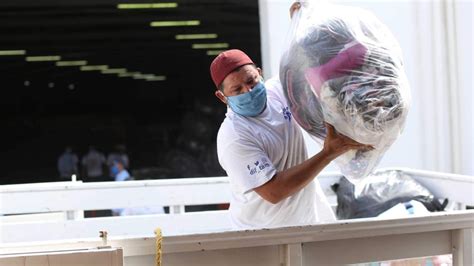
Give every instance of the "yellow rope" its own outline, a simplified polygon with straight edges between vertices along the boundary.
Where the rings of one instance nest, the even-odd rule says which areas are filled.
[[[156,235],[156,266],[161,266],[162,248],[162,241],[163,237],[162,236],[162,232],[160,228],[158,228],[154,231]]]

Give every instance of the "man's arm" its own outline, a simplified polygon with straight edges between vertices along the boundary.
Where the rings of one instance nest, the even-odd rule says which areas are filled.
[[[323,150],[309,159],[300,164],[275,174],[272,179],[261,186],[254,189],[260,196],[271,203],[275,204],[301,190],[317,176],[329,163],[340,155],[352,149],[357,149],[368,150],[373,148],[367,145],[361,144],[341,134],[337,133],[332,125],[326,124],[327,132],[327,136],[325,140]]]

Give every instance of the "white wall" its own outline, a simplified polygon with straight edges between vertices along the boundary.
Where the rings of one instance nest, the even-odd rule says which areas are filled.
[[[336,0],[335,3],[365,8],[373,12],[381,21],[387,25],[399,42],[404,54],[405,68],[411,87],[412,103],[404,132],[388,151],[378,167],[399,166],[474,175],[472,150],[474,150],[473,136],[472,55],[472,26],[473,2],[468,0],[450,1],[364,1]],[[289,10],[292,0],[259,0],[261,20],[262,56],[264,76],[278,75],[279,59],[285,43],[287,31],[290,23]],[[312,141],[307,141],[310,154],[316,153],[320,148]],[[336,170],[335,166],[330,166],[325,170]]]
[[[474,174],[474,158],[473,154],[474,148],[474,99],[473,90],[474,86],[473,77],[474,73],[473,68],[474,57],[473,50],[474,45],[473,38],[473,23],[474,5],[473,1],[466,0],[456,2],[456,7],[454,11],[456,15],[456,28],[458,41],[457,44],[457,53],[459,61],[459,66],[458,71],[459,77],[460,99],[461,112],[463,116],[461,120],[466,122],[462,125],[461,139],[463,140],[462,151],[462,172],[467,173]]]

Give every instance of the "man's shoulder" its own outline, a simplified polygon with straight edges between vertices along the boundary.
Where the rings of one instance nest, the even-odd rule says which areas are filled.
[[[268,91],[272,93],[277,93],[282,92],[282,86],[280,81],[278,77],[273,77],[265,81],[265,86],[267,90]]]
[[[218,131],[217,138],[218,143],[221,140],[228,139],[229,137],[233,139],[238,137],[238,135],[236,131],[235,123],[239,123],[235,121],[235,117],[233,118],[227,116],[223,121]]]
[[[217,138],[217,145],[220,146],[224,145],[227,146],[232,143],[245,143],[251,141],[253,135],[257,129],[255,124],[250,122],[244,118],[237,115],[230,115],[225,118],[220,127],[218,131]]]
[[[284,93],[282,85],[278,77],[273,77],[265,82],[265,86],[267,90],[267,95],[268,99],[280,102],[283,105],[287,106],[287,102]]]

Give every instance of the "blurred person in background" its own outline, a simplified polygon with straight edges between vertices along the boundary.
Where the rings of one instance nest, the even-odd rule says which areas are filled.
[[[105,156],[100,152],[93,146],[90,146],[88,152],[82,159],[82,166],[84,181],[106,181],[106,178],[104,176]]]
[[[125,169],[125,164],[120,160],[114,160],[110,169],[111,173],[112,174],[115,181],[124,181],[132,179],[129,172]]]
[[[78,173],[78,166],[79,160],[77,155],[75,154],[70,146],[68,146],[58,159],[57,164],[57,168],[59,173],[60,179],[65,180],[71,180],[72,175],[77,175]]]
[[[115,178],[115,176],[112,172],[112,168],[114,164],[115,161],[119,161],[122,162],[124,168],[130,170],[129,165],[129,158],[126,152],[126,146],[122,144],[118,144],[114,146],[114,151],[108,154],[107,159],[107,165],[109,168],[109,175],[111,178]]]

